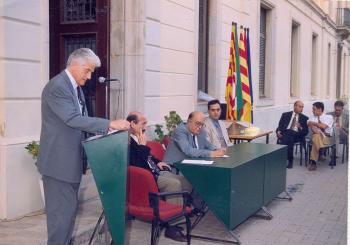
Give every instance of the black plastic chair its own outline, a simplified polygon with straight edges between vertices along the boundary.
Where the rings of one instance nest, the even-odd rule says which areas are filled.
[[[303,150],[304,148],[304,152],[305,166],[307,166],[308,155],[307,151],[307,147],[305,138],[301,139],[303,140],[294,143],[293,148],[293,153],[294,151],[296,155],[298,151],[298,147],[299,147],[300,155],[300,166],[302,166],[303,156]],[[279,144],[281,143],[280,139],[277,139],[277,144]]]

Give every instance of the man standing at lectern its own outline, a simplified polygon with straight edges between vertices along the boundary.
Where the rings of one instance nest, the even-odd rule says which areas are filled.
[[[280,144],[287,145],[288,149],[287,154],[288,163],[287,168],[293,168],[293,149],[294,143],[303,141],[305,137],[308,133],[308,128],[307,123],[308,117],[303,114],[302,113],[304,105],[303,102],[298,100],[299,101],[295,101],[293,111],[283,113],[280,119],[278,127],[276,130],[276,134],[278,139],[277,143]]]
[[[74,51],[68,58],[66,69],[49,81],[43,89],[41,103],[41,110],[42,120],[40,142],[40,150],[38,160],[38,170],[42,175],[44,187],[45,199],[45,206],[47,217],[48,245],[67,245],[72,243],[72,236],[78,205],[78,191],[84,167],[82,156],[83,152],[81,141],[84,140],[84,132],[99,134],[107,133],[109,129],[127,130],[129,127],[129,122],[122,120],[118,120],[110,121],[105,119],[88,116],[83,93],[81,88],[91,76],[95,69],[101,65],[100,59],[92,50],[85,48],[81,48]]]

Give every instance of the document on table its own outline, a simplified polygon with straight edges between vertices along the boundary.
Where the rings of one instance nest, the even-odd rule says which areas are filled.
[[[201,160],[195,160],[185,159],[181,162],[183,163],[192,164],[197,164],[208,165],[213,163],[215,161]]]

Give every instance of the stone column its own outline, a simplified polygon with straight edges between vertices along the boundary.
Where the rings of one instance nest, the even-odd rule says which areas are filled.
[[[144,34],[145,23],[144,8],[144,0],[111,0],[111,17],[110,40],[110,77],[116,77],[120,80],[120,84],[111,84],[111,118],[125,118],[128,112],[136,110],[143,111],[144,107]]]

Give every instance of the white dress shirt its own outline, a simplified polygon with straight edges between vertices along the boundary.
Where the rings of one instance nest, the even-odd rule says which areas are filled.
[[[333,117],[331,115],[327,115],[323,113],[323,114],[318,117],[313,115],[309,118],[308,123],[309,121],[314,122],[318,122],[320,119],[320,122],[327,125],[327,128],[323,131],[327,134],[332,135],[333,133]]]
[[[295,123],[296,121],[294,128],[293,126],[292,130],[297,131],[298,131],[297,122],[299,122],[299,114],[296,114],[293,110],[293,113],[290,121],[288,125],[287,129],[290,129],[291,125],[292,127],[293,118],[296,117]]]
[[[77,91],[78,84],[77,83],[71,74],[68,69],[65,69],[65,71],[74,89],[76,97],[77,100],[80,108],[80,112],[82,113],[82,106],[79,101]]]

